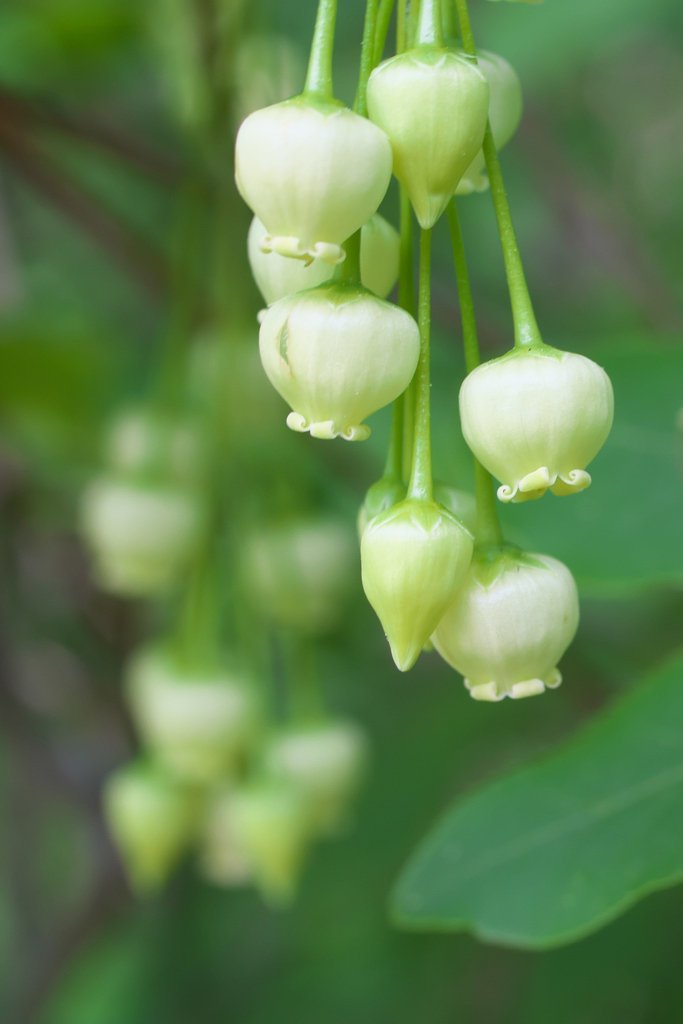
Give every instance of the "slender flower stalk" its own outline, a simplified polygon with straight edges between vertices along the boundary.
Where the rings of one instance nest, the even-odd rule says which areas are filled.
[[[337,5],[337,0],[319,0],[318,10],[305,86],[304,95],[313,95],[323,101],[330,102],[334,101],[332,77],[332,62]]]
[[[375,39],[374,64],[377,65],[382,59],[385,43],[394,6],[394,0],[380,0],[377,16]],[[404,3],[399,1],[399,14],[401,9],[405,12]]]
[[[430,312],[431,290],[431,229],[422,229],[420,241],[420,265],[418,311],[418,324],[420,332],[420,355],[416,376],[416,395],[414,444],[411,477],[408,492],[409,498],[432,502],[433,498],[431,447],[430,367],[430,337],[431,317]]]
[[[367,85],[369,77],[376,63],[375,55],[376,51],[377,22],[378,14],[378,0],[366,0],[366,9],[361,54],[359,80],[353,109],[358,114],[367,117]]]

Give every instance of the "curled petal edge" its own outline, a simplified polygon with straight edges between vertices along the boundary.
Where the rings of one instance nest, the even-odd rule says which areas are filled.
[[[332,420],[309,423],[301,413],[291,412],[287,417],[287,426],[297,432],[308,432],[314,437],[321,439],[332,439],[339,437],[349,441],[359,441],[366,440],[371,434],[370,428],[364,424],[349,426],[339,429]]]
[[[540,498],[550,489],[555,496],[565,496],[578,493],[591,485],[592,481],[591,475],[584,470],[575,469],[566,474],[557,474],[551,475],[547,467],[542,467],[525,477],[513,486],[502,484],[497,491],[497,497],[504,503],[519,503]]]
[[[333,265],[343,262],[346,256],[346,252],[340,245],[321,241],[317,242],[309,248],[305,248],[298,237],[292,236],[277,236],[265,235],[259,241],[260,251],[266,254],[274,252],[282,256],[302,260],[308,265],[316,258]]]
[[[554,668],[544,681],[537,678],[518,682],[501,691],[495,681],[474,685],[467,679],[463,680],[472,698],[479,701],[496,702],[500,701],[507,697],[518,699],[541,694],[547,689],[556,689],[562,683],[562,676],[558,669]]]

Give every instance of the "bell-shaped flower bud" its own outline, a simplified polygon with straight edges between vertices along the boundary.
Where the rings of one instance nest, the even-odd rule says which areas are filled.
[[[173,486],[137,484],[111,476],[102,476],[91,483],[81,498],[81,529],[95,560],[95,572],[102,588],[118,595],[134,597],[154,596],[168,592],[174,585],[191,558],[201,533],[204,516],[203,503],[195,492]]]
[[[472,697],[478,700],[497,701],[505,697],[520,698],[542,693],[545,689],[558,687],[563,680],[556,666],[575,635],[580,620],[577,588],[571,573],[562,563],[548,556],[526,553],[510,546],[476,553],[460,592],[442,619],[432,638],[436,649],[449,664],[462,674]]]
[[[478,65],[489,83],[490,91],[489,120],[496,150],[500,151],[514,135],[520,122],[523,107],[521,84],[513,67],[503,58],[487,51],[478,51]],[[488,186],[483,150],[479,150],[475,158],[465,172],[456,191],[458,195],[485,190]]]
[[[401,671],[407,671],[413,664],[459,590],[472,556],[473,538],[462,523],[443,507],[434,502],[406,499],[375,518],[366,526],[361,543],[362,579],[366,595],[379,618],[389,641],[395,663]]]
[[[201,809],[198,804],[197,794],[176,780],[167,776],[157,768],[141,763],[132,763],[115,772],[107,781],[104,792],[104,810],[112,837],[121,854],[132,888],[141,893],[154,892],[163,886],[194,839]]]
[[[200,439],[195,428],[189,421],[168,418],[144,408],[128,410],[115,419],[110,429],[106,444],[106,458],[108,466],[117,474],[133,478],[160,476],[167,482],[189,485],[196,483],[202,467],[202,455]]]
[[[182,669],[169,653],[158,647],[148,647],[138,652],[131,661],[127,673],[127,698],[132,715],[143,742],[154,757],[169,773],[189,782],[206,783],[233,773],[253,734],[258,719],[254,694],[240,678],[224,670]]]
[[[252,222],[248,236],[248,254],[252,273],[262,295],[268,305],[296,292],[316,286],[330,280],[334,272],[333,266],[321,260],[314,260],[309,264],[273,253],[265,253],[261,250],[260,241],[266,231],[263,225],[256,216]],[[380,215],[376,214],[362,227],[360,259],[362,285],[381,298],[385,298],[393,288],[398,278],[400,237],[393,226]]]
[[[362,420],[398,397],[411,381],[419,357],[419,331],[414,319],[402,309],[378,298],[362,287],[335,282],[279,300],[268,309],[260,328],[260,352],[264,369],[272,384],[293,409],[286,421],[290,428],[319,438],[330,439],[340,436],[348,440],[365,440],[371,432]]]
[[[255,783],[235,792],[232,813],[234,836],[239,848],[245,851],[256,883],[267,902],[277,906],[286,906],[294,898],[311,838],[307,807],[304,797],[293,787],[281,782],[268,780]]]
[[[344,522],[331,518],[290,520],[253,533],[245,544],[242,571],[244,586],[255,607],[264,615],[280,626],[314,634],[327,632],[338,623],[350,590],[354,583],[357,564],[357,550],[352,532]]]
[[[514,349],[504,356],[481,365],[466,377],[460,392],[460,412],[463,434],[474,455],[502,485],[497,496],[504,502],[519,502],[541,497],[549,487],[557,496],[575,493],[591,485],[591,476],[584,470],[605,442],[613,421],[613,390],[608,376],[602,368],[582,355],[564,352],[545,346]]]
[[[457,489],[442,481],[435,479],[433,486],[434,500],[442,505],[460,521],[473,536],[476,532],[477,514],[476,499],[471,493]]]
[[[305,799],[312,829],[317,834],[332,836],[339,831],[347,814],[349,805],[359,786],[367,763],[368,749],[367,737],[361,728],[350,722],[336,721],[285,730],[272,738],[264,754],[264,766],[272,777],[286,780],[302,793]]]
[[[241,195],[268,230],[259,242],[263,251],[307,260],[318,258],[333,264],[342,261],[345,255],[342,243],[365,224],[376,211],[387,189],[391,174],[391,147],[385,134],[375,125],[335,101],[322,103],[311,96],[300,96],[252,113],[241,125],[236,140],[236,181]]]
[[[393,152],[393,172],[407,190],[422,229],[431,228],[446,208],[462,177],[482,146],[486,127],[489,103],[489,87],[486,78],[474,60],[459,52],[421,45],[385,61],[375,69],[369,79],[367,95],[369,116],[389,137]]]
[[[199,865],[202,874],[211,883],[228,888],[243,886],[252,879],[252,866],[248,855],[240,841],[238,827],[236,823],[236,811],[239,791],[230,786],[224,786],[212,794],[208,805],[202,829]]]

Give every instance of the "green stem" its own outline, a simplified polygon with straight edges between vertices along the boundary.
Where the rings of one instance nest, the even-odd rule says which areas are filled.
[[[370,75],[375,65],[375,54],[378,6],[378,0],[366,0],[366,9],[361,54],[359,80],[353,110],[362,116],[367,117],[367,86]]]
[[[405,31],[405,36],[403,49],[409,49],[416,45],[421,7],[421,0],[411,0]],[[403,52],[401,50],[396,52]]]
[[[318,9],[304,93],[306,95],[314,95],[327,102],[334,100],[332,80],[332,62],[337,4],[337,0],[319,0]]]
[[[453,0],[442,0],[442,18],[444,37],[447,42],[457,34],[455,30],[455,13]]]
[[[517,243],[497,152],[489,121],[486,131],[483,148],[497,223],[502,246],[515,330],[515,346],[521,348],[531,345],[540,345],[542,341],[530,296]],[[466,0],[455,0],[464,50],[471,56],[476,56],[476,52]]]
[[[383,476],[395,478],[399,480],[403,480],[403,443],[404,421],[404,403],[400,397],[393,403],[390,438],[385,467]]]
[[[441,0],[421,0],[417,33],[416,45],[422,46],[426,45],[441,49],[445,48],[441,7]]]
[[[400,185],[400,255],[398,300],[399,306],[408,312],[411,316],[415,317],[415,293],[412,236],[412,207],[410,199],[404,187]],[[401,398],[397,399],[403,406],[404,441],[403,448],[403,478],[409,478],[412,464],[415,411],[415,376]]]
[[[333,277],[333,281],[355,286],[361,287],[360,266],[361,228],[344,242],[344,248],[346,256],[342,263],[338,264],[336,268]]]
[[[431,449],[430,375],[431,240],[432,229],[423,229],[421,233],[418,314],[418,323],[420,331],[420,353],[417,371],[414,443],[411,478],[408,493],[408,498],[432,502],[433,496]]]
[[[375,66],[381,62],[395,0],[381,0],[379,7],[377,18],[375,41],[374,58],[374,62]],[[405,8],[402,0],[399,0],[399,13],[402,7],[405,13]]]
[[[474,307],[465,254],[455,200],[453,198],[447,210],[460,305],[467,374],[471,373],[481,363]],[[476,546],[480,548],[503,545],[504,540],[496,506],[492,476],[474,457],[475,479],[475,490],[477,510]]]

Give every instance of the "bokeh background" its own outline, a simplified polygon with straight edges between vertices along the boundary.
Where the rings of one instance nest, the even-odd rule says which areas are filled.
[[[176,118],[143,0],[3,0],[0,9],[0,631],[0,1017],[9,1024],[287,1024],[451,1024],[668,1024],[683,1017],[680,977],[683,896],[677,888],[649,897],[603,930],[563,949],[530,952],[485,945],[466,935],[412,935],[393,929],[386,916],[388,893],[409,852],[449,801],[478,784],[546,752],[683,643],[683,489],[677,415],[683,401],[683,9],[677,0],[548,0],[540,6],[472,1],[477,42],[512,61],[524,86],[526,114],[502,161],[530,284],[546,341],[598,356],[614,378],[618,415],[612,439],[595,462],[594,487],[581,498],[516,507],[504,516],[511,537],[568,562],[584,594],[582,629],[563,663],[565,685],[542,699],[488,706],[470,701],[458,676],[431,653],[404,677],[395,670],[378,624],[358,586],[340,628],[320,645],[328,703],[365,723],[373,743],[372,769],[350,834],[316,849],[292,909],[272,912],[251,889],[225,892],[202,881],[189,861],[160,897],[142,902],[131,896],[100,816],[100,788],[108,772],[131,756],[136,744],[120,695],[120,669],[131,649],[154,628],[154,616],[144,604],[112,598],[97,590],[76,528],[78,495],[100,464],[102,433],[114,409],[144,393],[156,365],[170,306],[168,263],[180,180],[191,155]],[[352,521],[365,489],[380,475],[388,433],[388,412],[375,415],[368,444],[325,443],[289,434],[278,402],[257,460],[262,483],[281,459],[292,458],[323,505]],[[436,230],[435,463],[437,475],[462,488],[471,484],[470,462],[457,428],[457,393],[461,366],[457,300],[445,227]],[[511,324],[500,248],[489,197],[483,193],[459,203],[484,351],[492,355],[510,342]],[[258,0],[244,14],[246,31],[287,37],[292,92],[300,88],[314,15],[314,0]],[[363,17],[361,0],[341,3],[335,61],[338,96],[353,99]],[[229,246],[243,265],[248,214],[236,214]],[[392,187],[382,211],[397,224],[397,197]],[[247,111],[259,89],[252,81],[239,95]],[[260,303],[255,290],[243,298],[253,319]],[[263,410],[273,405],[263,384]]]

